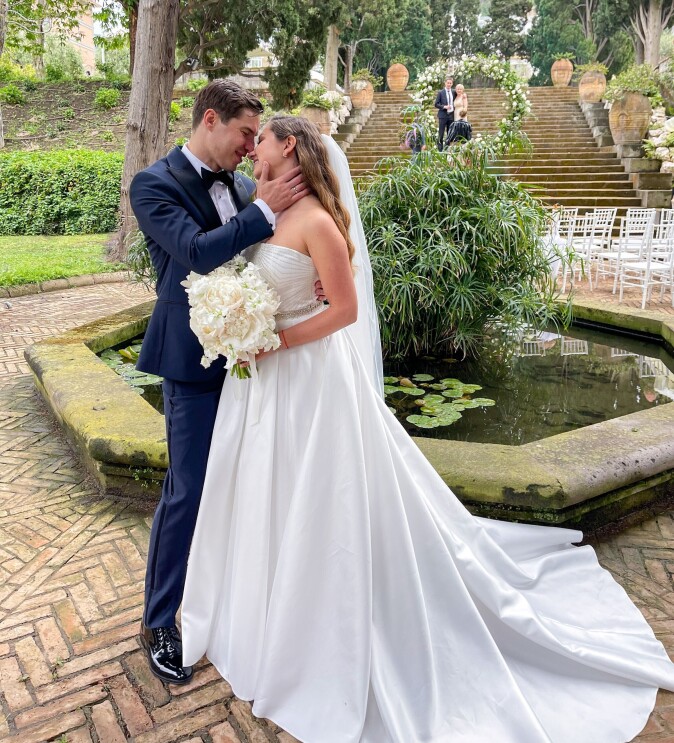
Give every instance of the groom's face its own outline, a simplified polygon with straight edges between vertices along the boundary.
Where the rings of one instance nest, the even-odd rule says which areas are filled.
[[[209,129],[209,148],[211,157],[219,169],[233,171],[249,153],[253,151],[255,144],[255,137],[259,128],[259,115],[247,109],[241,112],[239,116],[230,119],[225,123],[216,115],[212,125]]]

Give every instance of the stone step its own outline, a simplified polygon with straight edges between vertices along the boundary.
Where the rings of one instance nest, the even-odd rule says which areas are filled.
[[[616,207],[624,209],[631,207],[642,207],[642,200],[638,197],[620,197],[597,195],[593,195],[589,197],[583,197],[580,200],[578,196],[559,197],[555,195],[542,197],[541,201],[547,205],[551,206],[557,204],[561,206],[581,206],[586,210],[598,207],[606,207],[604,208]]]
[[[506,175],[500,176],[510,180],[517,180],[521,183],[547,189],[566,189],[604,191],[634,190],[634,184],[629,180],[604,180],[598,179],[587,181],[578,181],[570,178],[563,180],[541,180],[534,176],[530,177],[521,175],[517,178]]]
[[[554,183],[560,185],[567,183],[571,180],[576,183],[586,183],[590,182],[595,183],[621,182],[631,187],[632,183],[627,174],[621,169],[614,172],[601,172],[595,171],[589,172],[578,172],[573,174],[572,178],[564,179],[562,173],[555,173],[549,172],[534,174],[528,174],[500,173],[498,174],[507,179],[525,181],[531,183]]]
[[[579,104],[577,88],[531,88],[528,93],[533,112],[522,122],[533,151],[507,157],[490,168],[491,172],[510,180],[517,180],[545,203],[579,207],[581,212],[600,206],[614,206],[623,214],[628,207],[665,205],[669,197],[669,191],[663,188],[668,178],[657,178],[658,173],[645,173],[658,167],[650,161],[618,160],[614,148],[598,147]],[[407,95],[380,93],[375,95],[378,108],[348,150],[349,165],[355,178],[367,178],[378,161],[388,156],[407,156],[400,148],[401,108],[413,102]],[[474,134],[495,134],[505,111],[503,93],[494,89],[468,89],[469,117]]]
[[[607,198],[636,198],[637,194],[635,190],[631,188],[623,188],[614,190],[603,188],[598,189],[592,188],[572,188],[572,184],[568,184],[564,187],[555,189],[545,188],[541,185],[537,185],[523,182],[523,186],[529,191],[542,198],[546,197],[563,198],[574,198],[578,201],[584,202],[589,199],[601,196]]]

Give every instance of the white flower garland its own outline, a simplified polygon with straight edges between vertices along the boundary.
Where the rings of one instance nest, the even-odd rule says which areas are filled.
[[[443,87],[449,69],[455,78],[470,77],[478,74],[492,79],[500,90],[504,91],[506,99],[503,105],[507,110],[499,125],[498,133],[493,136],[495,145],[506,147],[514,135],[519,134],[524,118],[531,112],[531,105],[526,92],[527,86],[510,67],[507,61],[497,56],[478,55],[473,56],[463,55],[459,61],[453,64],[442,61],[435,62],[418,76],[413,95],[415,102],[419,104],[429,119],[433,120],[433,106],[437,90]]]

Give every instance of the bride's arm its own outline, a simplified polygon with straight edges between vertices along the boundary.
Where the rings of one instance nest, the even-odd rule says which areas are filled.
[[[358,310],[357,295],[346,243],[332,219],[326,212],[320,211],[305,224],[307,248],[318,272],[329,307],[320,313],[283,331],[281,336],[284,347],[293,347],[325,337],[356,321]]]

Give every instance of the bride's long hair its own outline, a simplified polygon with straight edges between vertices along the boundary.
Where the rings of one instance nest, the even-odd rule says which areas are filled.
[[[340,193],[338,180],[328,161],[328,155],[318,127],[307,119],[285,115],[275,115],[265,124],[278,139],[282,140],[292,135],[296,138],[295,152],[306,184],[333,219],[346,242],[351,260],[356,250],[349,236],[350,216],[340,199]]]

